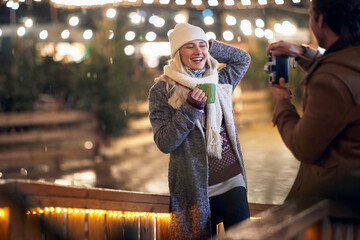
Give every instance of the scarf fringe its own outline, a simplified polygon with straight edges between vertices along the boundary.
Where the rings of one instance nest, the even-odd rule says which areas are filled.
[[[222,151],[221,141],[221,137],[214,127],[213,127],[206,132],[208,133],[207,140],[207,151],[210,156],[216,157],[220,159],[222,159],[221,153]]]

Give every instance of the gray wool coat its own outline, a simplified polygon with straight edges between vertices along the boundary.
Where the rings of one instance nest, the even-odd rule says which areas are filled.
[[[149,95],[149,116],[153,131],[154,140],[160,150],[165,153],[170,153],[168,180],[170,195],[170,212],[172,213],[170,231],[170,235],[171,239],[205,239],[209,238],[211,234],[210,215],[210,208],[208,194],[208,162],[206,151],[205,135],[203,131],[196,123],[204,112],[193,107],[185,101],[177,110],[168,104],[169,94],[167,90],[166,82],[161,81],[154,84],[150,90]],[[249,54],[242,50],[229,45],[212,40],[210,43],[209,53],[220,63],[227,64],[219,72],[219,84],[231,84],[233,92],[246,72],[250,63],[250,58]],[[242,167],[245,178],[245,171],[237,133],[234,142],[237,146],[238,152],[240,157],[239,161]]]

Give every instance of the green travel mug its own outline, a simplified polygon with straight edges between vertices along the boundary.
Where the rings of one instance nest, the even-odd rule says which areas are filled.
[[[197,86],[198,88],[203,90],[207,98],[207,103],[213,103],[215,102],[216,86],[215,84],[199,84],[201,85]]]

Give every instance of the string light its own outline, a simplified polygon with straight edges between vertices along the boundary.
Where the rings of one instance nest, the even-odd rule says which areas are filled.
[[[54,5],[57,8],[88,8],[110,6],[108,7],[117,6],[129,6],[129,2],[131,6],[138,6],[142,4],[147,5],[157,4],[162,5],[166,5],[170,3],[170,0],[160,0],[156,1],[152,0],[49,0],[50,4]],[[271,0],[270,2],[267,0],[253,0],[253,2],[257,2],[259,4],[253,4],[251,0],[240,0],[242,6],[239,4],[235,4],[235,0],[224,0],[224,5],[227,6],[235,6],[235,5],[239,8],[255,8],[264,6],[270,4],[283,5],[285,0]],[[190,2],[192,7],[197,8],[203,4],[201,0],[175,0],[176,5],[182,6]],[[6,7],[16,10],[20,8],[20,4],[24,4],[25,0],[6,0]],[[217,0],[207,0],[209,6],[214,7],[218,6],[223,7]],[[116,10],[112,8],[111,13],[107,13],[107,17],[112,18],[116,16]],[[291,2],[295,4],[301,3],[301,0],[292,0]],[[41,0],[31,0],[37,2],[41,2]],[[311,2],[311,0],[308,1]]]
[[[0,208],[0,218],[5,218],[5,210],[2,208]]]
[[[144,217],[152,217],[160,219],[169,219],[171,215],[170,213],[163,213],[145,212],[141,212],[119,211],[108,210],[96,209],[88,209],[70,208],[50,207],[46,207],[42,208],[38,207],[36,208],[32,208],[27,210],[26,213],[28,215],[40,215],[45,213],[50,214],[48,213],[55,214],[62,214],[66,213],[71,214],[84,214],[105,215],[113,217],[125,218]],[[3,217],[5,215],[5,211],[2,209],[0,209],[0,217]]]

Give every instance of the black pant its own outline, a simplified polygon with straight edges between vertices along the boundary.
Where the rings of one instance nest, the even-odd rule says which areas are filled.
[[[210,202],[211,216],[212,234],[213,236],[217,234],[217,224],[223,222],[225,230],[229,228],[229,227],[242,221],[249,218],[250,216],[247,197],[247,193],[245,187],[236,187],[222,194],[209,198]]]

